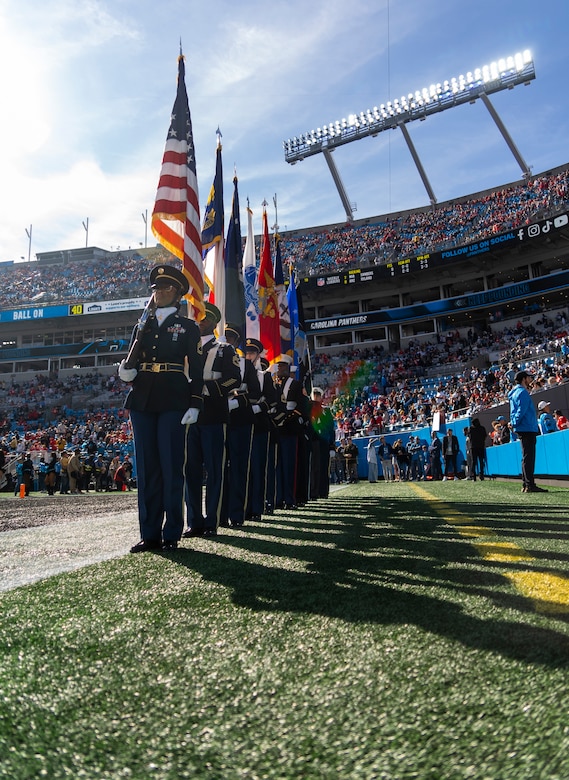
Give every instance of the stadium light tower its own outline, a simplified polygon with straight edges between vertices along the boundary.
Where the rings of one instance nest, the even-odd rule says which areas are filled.
[[[147,214],[147,209],[141,214],[144,224],[145,228],[144,233],[144,247],[147,248],[148,227]]]
[[[307,157],[322,153],[326,159],[349,221],[353,221],[353,211],[330,152],[340,146],[370,136],[374,137],[386,130],[400,128],[432,204],[436,204],[436,199],[406,126],[410,121],[423,121],[429,116],[466,103],[474,103],[479,97],[486,107],[519,165],[524,177],[530,177],[531,173],[489,98],[491,94],[523,84],[528,85],[536,76],[531,52],[527,51],[502,59],[441,83],[434,84],[400,98],[336,121],[287,140],[283,142],[285,161],[293,165]]]
[[[31,258],[32,235],[32,229],[33,227],[31,223],[29,229],[25,227],[25,231],[28,238],[28,262],[30,262]]]

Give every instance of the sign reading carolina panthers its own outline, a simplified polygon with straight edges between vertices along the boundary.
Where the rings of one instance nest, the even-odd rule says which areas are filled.
[[[374,311],[363,314],[343,316],[328,319],[307,321],[307,330],[312,333],[318,332],[323,333],[344,329],[358,329],[364,326],[389,323],[393,324],[419,320],[451,313],[457,309],[463,310],[476,309],[503,301],[524,298],[529,295],[548,292],[569,286],[569,271],[564,271],[524,282],[517,283],[479,293],[454,298],[444,299],[393,309]]]

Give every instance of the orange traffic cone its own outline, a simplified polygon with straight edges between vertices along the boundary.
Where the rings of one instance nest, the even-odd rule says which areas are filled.
[[[123,483],[122,486],[122,491],[125,492],[127,491],[127,488],[126,483]]]
[[[23,483],[20,484],[19,496],[20,498],[24,498],[26,494],[25,493],[25,484]]]

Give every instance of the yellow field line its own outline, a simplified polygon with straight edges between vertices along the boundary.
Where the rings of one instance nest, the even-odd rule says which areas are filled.
[[[534,561],[535,559],[527,552],[515,544],[497,539],[491,541],[486,537],[495,536],[494,532],[485,526],[475,525],[470,517],[447,504],[418,485],[414,484],[409,486],[433,506],[434,510],[461,535],[470,539],[472,544],[483,558],[488,561],[507,562]],[[536,611],[545,614],[569,614],[569,578],[554,574],[529,570],[525,571],[506,571],[504,575],[522,596],[532,601]]]

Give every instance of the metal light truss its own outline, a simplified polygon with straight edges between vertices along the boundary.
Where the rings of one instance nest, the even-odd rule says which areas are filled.
[[[306,158],[368,136],[375,136],[383,131],[399,127],[412,121],[423,120],[431,115],[465,103],[472,103],[477,99],[522,84],[527,84],[535,78],[535,69],[530,51],[525,51],[474,70],[451,80],[439,83],[386,103],[331,123],[289,139],[283,142],[286,163],[294,164]]]

